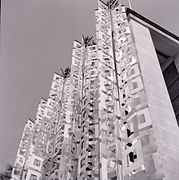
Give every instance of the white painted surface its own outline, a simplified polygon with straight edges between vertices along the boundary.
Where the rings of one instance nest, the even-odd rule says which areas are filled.
[[[172,106],[164,80],[162,73],[152,41],[149,30],[145,27],[131,19],[131,24],[133,32],[135,43],[136,48],[141,70],[142,75],[145,89],[146,91],[148,104],[154,132],[153,135],[155,137],[157,148],[157,152],[153,154],[155,155],[154,161],[157,169],[157,177],[153,178],[162,177],[160,173],[163,173],[165,177],[164,180],[177,180],[179,176],[179,156],[177,155],[179,152],[179,141],[177,141],[177,137],[179,137],[179,130],[175,116]]]

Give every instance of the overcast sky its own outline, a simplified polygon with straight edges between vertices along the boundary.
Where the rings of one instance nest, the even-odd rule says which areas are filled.
[[[40,97],[48,98],[48,94],[54,72],[59,72],[60,68],[64,68],[70,66],[71,60],[72,44],[74,39],[81,40],[81,35],[95,35],[95,22],[94,11],[97,7],[97,0],[2,0],[1,52],[0,67],[0,170],[4,169],[6,163],[13,164],[24,126],[27,118],[35,119],[36,111]],[[179,36],[179,0],[131,0],[133,9],[163,27]]]

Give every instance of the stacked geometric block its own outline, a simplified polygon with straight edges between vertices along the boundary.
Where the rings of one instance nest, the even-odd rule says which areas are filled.
[[[12,176],[12,180],[22,179],[26,180],[33,179],[42,180],[46,179],[59,180],[82,180],[86,179],[103,180],[113,179],[122,180],[158,180],[166,177],[162,171],[159,143],[156,136],[153,126],[158,120],[151,118],[151,112],[149,109],[148,97],[141,67],[142,62],[138,55],[130,22],[125,12],[126,8],[114,0],[107,3],[98,0],[98,8],[95,12],[96,20],[96,44],[88,37],[82,39],[82,43],[74,41],[72,53],[72,58],[71,73],[67,72],[60,75],[56,73],[54,76],[49,95],[47,101],[42,99],[39,106],[35,123],[31,123],[32,127],[28,138],[23,163],[19,165],[19,160],[15,160],[15,166]],[[15,169],[20,169],[20,176],[15,175]],[[18,152],[17,159],[22,155]],[[24,131],[27,132],[27,126]],[[21,144],[19,149],[22,149]]]

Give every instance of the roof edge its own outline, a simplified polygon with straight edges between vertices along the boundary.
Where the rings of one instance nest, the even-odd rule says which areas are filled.
[[[127,8],[126,9],[126,13],[128,17],[130,14],[131,14],[135,16],[140,19],[149,24],[157,29],[158,29],[164,33],[177,40],[178,41],[179,41],[179,37],[176,35],[172,33],[160,26],[148,19],[143,16],[135,11],[131,10],[133,9]]]

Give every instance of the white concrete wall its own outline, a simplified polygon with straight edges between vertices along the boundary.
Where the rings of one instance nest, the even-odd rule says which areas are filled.
[[[148,101],[149,112],[152,120],[153,128],[153,136],[155,137],[156,141],[157,148],[157,152],[153,153],[153,157],[155,165],[157,169],[156,177],[151,178],[153,179],[174,180],[179,180],[179,130],[172,106],[164,80],[157,56],[154,47],[149,30],[149,29],[140,24],[133,20],[130,20],[130,22],[132,29],[136,48],[141,70],[142,75],[145,89]]]

